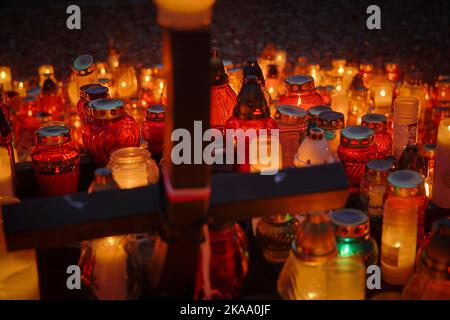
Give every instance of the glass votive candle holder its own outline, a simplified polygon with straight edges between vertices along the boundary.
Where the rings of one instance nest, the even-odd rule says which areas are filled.
[[[365,300],[365,285],[366,275],[364,263],[360,259],[338,257],[331,260],[327,263],[327,300]]]

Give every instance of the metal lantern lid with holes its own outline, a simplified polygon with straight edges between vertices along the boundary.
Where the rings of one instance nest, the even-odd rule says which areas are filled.
[[[149,121],[165,121],[165,110],[163,105],[154,105],[146,109],[146,119]]]
[[[300,125],[305,123],[306,121],[306,112],[304,109],[288,105],[280,105],[276,108],[277,110],[275,115],[275,119],[278,120],[289,123],[293,123],[298,124]]]
[[[327,112],[322,112],[319,114],[318,121],[318,126],[321,128],[325,130],[338,130],[343,128],[344,126],[344,114],[334,111],[325,111]]]
[[[72,66],[72,70],[78,75],[82,76],[90,74],[95,71],[97,67],[93,57],[90,55],[81,55],[75,59]]]
[[[341,135],[341,145],[347,146],[353,148],[364,148],[374,144],[374,131],[368,127],[360,126],[348,126],[342,130]]]
[[[424,185],[424,180],[422,176],[417,172],[410,170],[399,170],[391,173],[388,177],[388,193],[398,197],[411,197],[420,196],[425,194]]]
[[[309,92],[315,90],[314,82],[314,78],[312,76],[308,75],[293,75],[295,76],[290,76],[285,79],[285,87],[288,92],[297,92],[295,93]]]
[[[256,76],[248,76],[245,78],[245,82],[238,97],[236,105],[233,111],[234,116],[240,119],[254,120],[267,118],[270,117],[270,110],[268,106],[263,92],[258,84],[258,80]]]
[[[96,84],[90,83],[92,84],[86,84],[81,86],[79,90],[80,90],[80,99],[84,99],[87,100],[87,97],[86,90],[91,87],[98,85]]]
[[[211,79],[210,81],[212,86],[219,86],[228,83],[228,76],[225,69],[222,58],[220,57],[218,48],[212,48],[211,53],[210,63],[211,65]]]
[[[366,126],[374,130],[375,133],[380,131],[384,131],[386,130],[387,120],[386,116],[382,114],[377,114],[373,113],[371,114],[365,114],[361,119],[361,124],[362,126]]]
[[[353,209],[344,208],[333,211],[330,215],[330,219],[336,236],[348,238],[366,238],[370,236],[370,223],[368,218],[366,214],[359,210]]]
[[[55,146],[63,144],[71,141],[70,131],[68,127],[62,123],[54,122],[52,123],[48,123],[37,130],[36,139],[37,137],[37,144],[41,145],[50,146]]]
[[[99,84],[95,84],[91,86],[89,86],[86,90],[85,88],[86,96],[88,101],[92,101],[98,99],[103,99],[107,98],[109,93],[109,89],[106,87]]]
[[[126,114],[124,106],[124,102],[120,99],[105,98],[107,99],[99,99],[89,102],[88,106],[91,110],[93,117],[100,120],[111,120],[119,118]]]
[[[262,70],[257,61],[257,57],[251,57],[249,58],[248,58],[243,68],[243,77],[244,81],[248,76],[255,76],[259,85],[261,86],[265,86],[265,81],[264,76]]]
[[[330,111],[332,111],[331,107],[323,105],[318,105],[320,106],[314,106],[307,110],[307,120],[311,127],[311,124],[315,124],[317,126],[319,118],[320,113]]]
[[[372,160],[366,163],[365,175],[368,180],[378,182],[386,181],[389,175],[394,169],[394,164],[392,161],[386,160],[382,160],[376,159],[378,160]]]

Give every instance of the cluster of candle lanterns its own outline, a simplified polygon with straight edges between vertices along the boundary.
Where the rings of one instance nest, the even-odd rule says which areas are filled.
[[[293,67],[287,63],[287,52],[268,44],[259,57],[240,63],[222,60],[218,49],[214,48],[211,55],[211,126],[220,130],[233,129],[279,130],[281,168],[300,167],[342,162],[351,185],[351,196],[359,201],[359,208],[338,208],[331,212],[292,212],[253,220],[254,234],[267,263],[283,266],[277,284],[277,291],[283,299],[366,299],[365,268],[380,263],[382,279],[388,284],[404,286],[403,297],[410,299],[450,299],[449,253],[450,249],[449,216],[450,196],[450,75],[440,75],[432,85],[425,84],[415,69],[402,76],[397,63],[357,64],[342,58],[331,60],[331,67],[323,67],[300,56]],[[141,68],[139,76],[133,66],[121,62],[117,50],[111,49],[107,62],[98,62],[90,55],[81,55],[74,60],[69,83],[58,82],[52,65],[39,66],[37,82],[13,81],[10,67],[0,67],[0,195],[2,204],[15,202],[14,162],[31,160],[40,194],[45,196],[72,193],[78,190],[80,155],[86,153],[98,168],[89,192],[140,187],[158,182],[162,151],[166,100],[164,67]],[[151,276],[149,259],[155,261],[165,245],[156,232],[94,239],[83,243],[80,260],[83,284],[93,299],[135,299],[140,295],[143,269]],[[210,284],[197,280],[196,297],[227,299],[237,298],[248,270],[249,256],[247,235],[239,223],[212,227],[208,230],[211,249]],[[7,253],[0,237],[0,288],[15,288],[4,294],[5,298],[38,298],[39,290],[34,251]],[[247,149],[245,161],[235,165],[235,171],[247,173],[264,170],[263,165],[250,163]],[[425,223],[425,217],[443,211],[431,229]],[[376,228],[381,229],[381,243],[377,244],[370,231]],[[20,266],[23,280],[11,282],[12,275]],[[144,246],[153,248],[154,255],[148,257],[141,251]]]

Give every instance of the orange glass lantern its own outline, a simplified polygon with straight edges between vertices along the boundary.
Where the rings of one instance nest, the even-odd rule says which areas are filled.
[[[321,95],[317,92],[314,83],[314,78],[308,75],[297,75],[286,78],[285,83],[285,91],[283,95],[279,98],[279,104],[290,105],[300,107],[306,110],[314,106],[321,105],[323,104],[323,100]]]

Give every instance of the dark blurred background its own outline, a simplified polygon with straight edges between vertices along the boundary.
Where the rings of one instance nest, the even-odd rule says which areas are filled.
[[[373,60],[380,55],[386,60],[395,60],[404,65],[414,62],[421,66],[428,80],[438,73],[450,73],[450,0],[417,1],[393,0],[388,1],[374,0],[342,0],[338,1],[312,0],[279,0],[273,1],[251,0],[217,0],[214,11],[213,34],[213,43],[223,48],[225,58],[236,61],[242,60],[249,56],[259,54],[266,43],[271,42],[288,51],[288,57],[293,63],[299,54],[321,63],[328,63],[331,57],[342,56]],[[70,72],[69,65],[78,54],[90,53],[98,60],[106,60],[108,41],[114,40],[115,46],[122,52],[124,57],[138,67],[160,63],[160,50],[161,32],[156,23],[156,9],[153,0],[0,0],[0,65],[11,65],[15,79],[36,74],[37,65],[48,63],[55,64],[57,77],[66,77]],[[81,7],[81,30],[70,31],[66,27],[66,7],[74,3]],[[381,30],[370,31],[366,27],[366,9],[371,3],[381,6]]]

